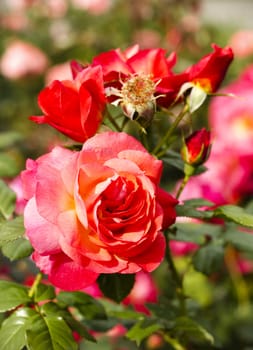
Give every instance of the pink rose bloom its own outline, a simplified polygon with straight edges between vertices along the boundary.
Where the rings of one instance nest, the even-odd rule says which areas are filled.
[[[253,31],[251,30],[241,30],[236,32],[232,35],[230,39],[229,44],[232,48],[235,55],[236,56],[242,58],[247,57],[253,54]]]
[[[24,42],[19,40],[15,40],[8,46],[2,56],[0,63],[0,70],[3,75],[7,78],[12,79],[20,79],[30,75],[39,75],[43,73],[48,65],[48,61],[47,57],[40,49],[29,43]]]
[[[46,154],[34,161],[28,160],[26,169],[22,174],[24,193],[28,201],[24,214],[24,219],[26,234],[34,248],[33,258],[38,267],[49,276],[50,282],[61,289],[70,290],[82,289],[94,282],[100,273],[135,273],[142,270],[149,272],[158,267],[164,256],[165,242],[162,230],[175,222],[175,212],[174,208],[177,202],[174,198],[159,187],[159,183],[162,169],[162,162],[151,156],[141,144],[134,138],[124,133],[106,132],[95,136],[87,140],[80,152],[75,152],[59,147],[54,148],[50,153]]]

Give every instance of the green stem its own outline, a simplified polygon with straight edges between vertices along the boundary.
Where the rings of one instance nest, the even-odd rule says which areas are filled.
[[[165,234],[166,244],[166,259],[173,278],[176,284],[176,292],[178,299],[180,307],[181,313],[183,315],[187,314],[186,313],[185,296],[184,296],[182,280],[177,270],[172,257],[170,248],[169,243],[169,233],[167,233]]]
[[[180,196],[183,190],[188,182],[190,178],[190,176],[189,175],[185,175],[183,181],[182,181],[180,186],[175,197],[177,198],[175,199],[179,199]]]
[[[237,254],[234,248],[230,246],[228,246],[225,253],[225,260],[226,266],[229,272],[230,278],[232,282],[238,301],[238,306],[241,311],[249,310],[248,306],[250,305],[249,291],[248,288],[247,284],[244,279],[238,267]]]
[[[181,112],[180,113],[170,127],[166,133],[160,141],[156,146],[152,152],[155,155],[157,155],[164,144],[166,144],[169,139],[181,121],[188,111],[189,109],[188,105],[185,105]]]
[[[108,118],[108,119],[112,125],[113,125],[116,130],[116,131],[121,132],[122,130],[121,128],[115,120],[108,111],[107,109],[106,114],[106,116],[104,117]]]
[[[28,295],[31,299],[33,297],[40,282],[42,279],[43,275],[40,271],[40,273],[38,273],[29,291]]]
[[[173,338],[171,337],[167,334],[162,334],[163,337],[165,341],[171,345],[175,350],[186,350],[185,347],[184,347],[180,344],[176,338]]]

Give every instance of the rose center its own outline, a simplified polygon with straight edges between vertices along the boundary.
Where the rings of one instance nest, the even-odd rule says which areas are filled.
[[[131,77],[126,81],[123,84],[121,91],[122,99],[124,104],[130,104],[137,107],[145,107],[148,103],[154,99],[154,95],[156,87],[156,83],[152,80],[150,75],[139,74],[141,75],[136,75]]]

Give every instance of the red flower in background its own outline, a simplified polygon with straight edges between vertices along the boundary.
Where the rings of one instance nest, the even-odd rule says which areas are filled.
[[[32,116],[29,118],[39,124],[46,123],[76,141],[83,142],[95,134],[101,123],[106,102],[106,98],[104,94],[104,89],[101,67],[88,67],[78,72],[73,80],[54,81],[47,87],[41,91],[38,97],[38,103],[44,115],[42,116]]]

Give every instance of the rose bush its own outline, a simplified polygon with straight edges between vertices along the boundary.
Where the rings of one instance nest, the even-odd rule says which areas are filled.
[[[97,135],[87,141],[80,152],[75,152],[59,147],[54,148],[50,153],[46,154],[35,161],[28,160],[26,169],[22,174],[25,196],[28,201],[24,214],[26,233],[34,248],[33,258],[39,268],[45,273],[49,275],[49,279],[54,285],[67,290],[73,290],[83,288],[95,281],[99,273],[135,273],[142,270],[147,271],[152,271],[158,266],[164,257],[165,241],[162,231],[175,221],[175,213],[174,206],[178,203],[174,198],[159,187],[159,183],[162,169],[162,162],[154,158],[136,139],[124,133],[106,132]]]

